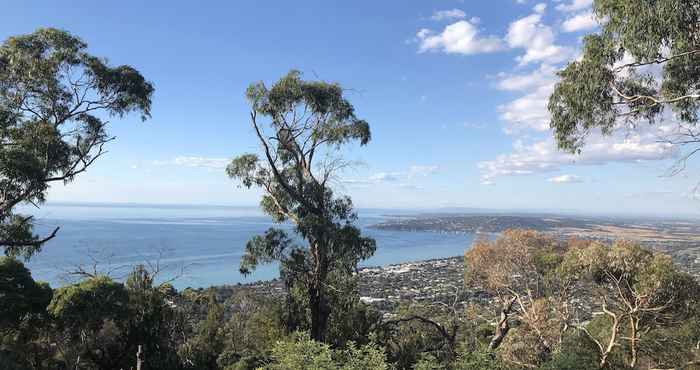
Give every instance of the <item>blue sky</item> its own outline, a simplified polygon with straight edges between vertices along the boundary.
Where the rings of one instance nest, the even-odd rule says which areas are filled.
[[[109,153],[88,172],[69,185],[53,185],[48,201],[175,203],[253,205],[260,199],[256,191],[240,189],[224,175],[223,167],[233,155],[257,150],[243,93],[249,83],[260,80],[272,82],[293,68],[303,71],[305,78],[336,81],[351,89],[349,96],[360,116],[370,122],[374,139],[368,146],[349,148],[347,157],[362,163],[341,175],[336,185],[360,207],[397,207],[404,208],[465,207],[521,209],[563,209],[587,212],[699,213],[700,204],[690,195],[699,178],[694,167],[672,178],[662,176],[678,156],[678,151],[657,142],[657,129],[643,127],[640,133],[619,133],[610,139],[594,135],[580,157],[555,152],[547,126],[546,97],[555,81],[555,71],[579,55],[581,36],[596,29],[588,0],[401,1],[294,1],[186,2],[182,1],[58,2],[21,1],[5,4],[0,19],[0,38],[30,32],[41,26],[66,29],[84,39],[94,54],[108,57],[113,64],[132,64],[156,85],[152,119],[142,124],[135,116],[113,123],[110,130],[118,139],[109,145]]]

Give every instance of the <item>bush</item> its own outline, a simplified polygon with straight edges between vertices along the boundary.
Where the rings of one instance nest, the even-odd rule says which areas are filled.
[[[331,370],[383,370],[388,368],[383,351],[372,344],[360,346],[351,343],[344,349],[331,349],[329,345],[311,340],[307,333],[295,333],[290,339],[278,342],[272,350],[272,362],[264,368],[271,369],[287,370],[298,369]]]

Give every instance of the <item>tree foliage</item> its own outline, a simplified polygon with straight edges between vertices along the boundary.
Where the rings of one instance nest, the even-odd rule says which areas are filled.
[[[481,287],[497,297],[501,307],[495,331],[489,345],[490,349],[497,349],[504,343],[503,354],[518,363],[537,365],[548,359],[556,351],[571,314],[567,305],[573,281],[556,273],[567,247],[566,243],[560,242],[544,234],[527,230],[507,230],[494,241],[485,240],[477,241],[465,254],[465,281],[468,286]],[[515,320],[521,323],[517,328],[512,328],[511,323]]]
[[[389,369],[383,351],[371,344],[360,346],[351,343],[344,349],[333,350],[329,345],[314,341],[307,335],[297,333],[287,340],[278,342],[273,349],[272,354],[273,361],[264,368],[271,369],[301,369],[328,370],[382,370]]]
[[[696,0],[670,0],[648,1],[626,0],[594,0],[594,11],[602,26],[600,32],[585,37],[582,57],[566,66],[559,74],[561,78],[550,98],[548,108],[551,114],[551,124],[559,147],[572,152],[580,151],[588,134],[595,129],[600,129],[605,135],[622,126],[633,126],[642,121],[653,123],[665,117],[664,112],[670,110],[675,118],[676,125],[665,140],[672,144],[698,144],[696,124],[698,120],[697,110],[700,106],[700,40],[697,33],[700,22],[700,2]]]
[[[52,291],[48,284],[34,281],[29,271],[21,262],[9,257],[0,257],[0,331],[18,326],[20,322],[30,316],[40,314],[45,311],[52,297]]]
[[[8,255],[29,257],[38,250],[44,242],[56,235],[57,229],[43,238],[32,233],[32,217],[17,214],[13,211],[16,205],[23,203],[39,204],[45,200],[48,187],[52,182],[70,182],[105,153],[104,145],[113,139],[106,130],[108,117],[120,118],[129,113],[138,112],[143,120],[150,116],[153,87],[135,68],[125,65],[110,67],[105,60],[87,53],[87,43],[65,31],[47,28],[25,35],[10,37],[0,47],[0,190],[0,244]]]
[[[690,275],[680,271],[673,264],[670,257],[661,253],[651,251],[631,242],[617,242],[610,246],[592,241],[587,247],[571,250],[567,254],[561,268],[565,273],[578,279],[588,279],[595,284],[595,303],[600,311],[601,317],[597,319],[598,329],[593,332],[584,327],[579,327],[597,345],[600,356],[600,366],[605,367],[611,355],[620,354],[624,359],[625,365],[634,368],[642,361],[649,362],[652,367],[683,366],[692,356],[692,345],[686,347],[671,358],[660,358],[650,351],[646,351],[649,357],[642,359],[642,349],[652,343],[657,330],[682,327],[686,323],[696,322],[700,292],[700,284]]]
[[[350,197],[335,197],[329,183],[337,171],[347,164],[339,155],[340,147],[353,141],[365,146],[370,140],[369,124],[356,117],[354,108],[344,96],[343,90],[338,84],[302,80],[299,72],[293,71],[269,87],[262,83],[252,84],[245,93],[251,106],[251,122],[262,149],[262,159],[256,154],[245,154],[233,159],[227,169],[228,176],[240,181],[244,186],[261,188],[264,194],[260,204],[263,210],[277,222],[292,221],[295,233],[307,244],[302,246],[284,230],[273,227],[263,235],[254,237],[246,245],[246,252],[241,260],[240,271],[247,274],[261,263],[280,261],[280,274],[290,289],[294,287],[305,292],[310,314],[311,332],[314,339],[324,341],[331,309],[328,301],[329,277],[331,273],[351,274],[358,262],[371,256],[376,248],[374,240],[362,236],[360,230],[352,224],[357,220]]]

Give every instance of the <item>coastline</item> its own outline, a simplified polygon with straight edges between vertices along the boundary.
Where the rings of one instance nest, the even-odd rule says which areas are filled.
[[[398,263],[384,266],[364,267],[358,269],[360,301],[373,306],[383,313],[389,313],[402,304],[409,303],[446,301],[454,301],[456,297],[460,302],[475,298],[486,299],[487,295],[483,292],[473,291],[466,292],[463,286],[463,256],[452,256],[454,257],[438,258],[419,261]],[[266,296],[281,297],[284,293],[284,287],[281,279],[274,279],[243,284],[221,285],[209,287],[216,291],[217,298],[222,302],[241,291],[247,290],[257,295]],[[197,291],[202,291],[209,288],[185,288]]]

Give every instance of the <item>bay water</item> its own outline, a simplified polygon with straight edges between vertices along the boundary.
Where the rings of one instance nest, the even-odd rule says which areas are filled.
[[[172,283],[177,289],[241,283],[272,279],[278,276],[278,266],[274,264],[260,266],[249,276],[239,274],[238,266],[248,240],[275,225],[258,208],[250,207],[87,204],[51,204],[32,211],[36,218],[36,232],[45,234],[58,225],[60,230],[57,236],[45,244],[40,252],[27,263],[35,279],[49,282],[53,288],[69,283],[77,278],[72,272],[79,270],[107,273],[118,279],[123,278],[134,265],[143,263],[153,270],[161,270],[157,278],[162,281],[174,279]],[[393,217],[409,217],[419,212],[408,210],[360,209],[358,223],[364,234],[377,239],[377,250],[374,256],[361,263],[365,266],[375,266],[461,255],[473,242],[473,235],[379,230],[368,227]],[[289,224],[280,227],[290,229]]]

